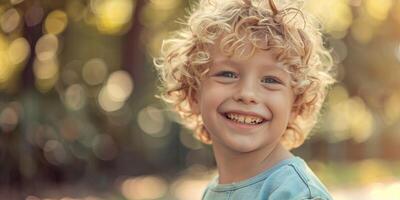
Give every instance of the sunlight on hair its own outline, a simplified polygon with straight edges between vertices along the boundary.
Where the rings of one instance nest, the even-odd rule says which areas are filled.
[[[160,57],[155,59],[156,68],[160,75],[162,88],[161,98],[171,106],[174,110],[178,112],[185,126],[195,130],[195,135],[205,143],[210,143],[209,136],[198,113],[193,113],[189,106],[188,101],[190,95],[198,91],[201,81],[201,77],[206,73],[208,66],[211,62],[210,53],[210,47],[220,47],[223,52],[232,55],[246,51],[249,57],[257,50],[264,50],[273,49],[280,53],[277,57],[288,66],[293,81],[291,85],[298,95],[297,103],[298,117],[286,128],[283,138],[286,147],[290,149],[300,146],[304,141],[311,128],[316,122],[317,116],[325,96],[327,87],[335,81],[332,75],[334,64],[329,50],[325,47],[321,38],[322,30],[318,28],[320,24],[306,12],[302,12],[297,2],[287,1],[289,7],[279,4],[284,8],[273,11],[267,9],[261,4],[256,4],[246,7],[235,1],[222,2],[216,1],[200,1],[200,9],[194,10],[188,18],[186,23],[183,23],[180,31],[175,32],[165,39],[162,44]],[[336,2],[324,1],[323,10],[327,10]],[[337,6],[339,10],[348,5],[341,0]],[[343,30],[349,28],[349,21]],[[311,70],[302,70],[306,66]],[[332,22],[337,18],[332,17]]]

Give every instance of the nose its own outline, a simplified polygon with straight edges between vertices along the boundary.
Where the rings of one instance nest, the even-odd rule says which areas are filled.
[[[240,84],[238,85],[238,89],[233,96],[233,99],[236,101],[241,102],[245,104],[254,104],[258,103],[256,87],[255,83],[252,82],[254,81],[248,81],[250,80],[244,81],[242,80]]]

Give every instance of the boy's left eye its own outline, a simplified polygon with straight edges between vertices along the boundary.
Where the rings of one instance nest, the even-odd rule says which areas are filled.
[[[281,82],[278,78],[272,77],[266,76],[268,77],[264,77],[261,81],[261,82],[271,84],[280,84]]]

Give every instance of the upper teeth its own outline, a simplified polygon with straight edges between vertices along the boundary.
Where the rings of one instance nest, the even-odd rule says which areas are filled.
[[[254,116],[244,115],[233,113],[227,113],[226,115],[228,119],[241,123],[250,124],[257,124],[262,122],[263,120],[263,118],[258,117]]]

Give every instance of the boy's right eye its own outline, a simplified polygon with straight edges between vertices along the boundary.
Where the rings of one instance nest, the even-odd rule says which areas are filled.
[[[235,72],[227,71],[222,71],[216,74],[216,76],[217,76],[229,78],[238,78],[238,76]]]

